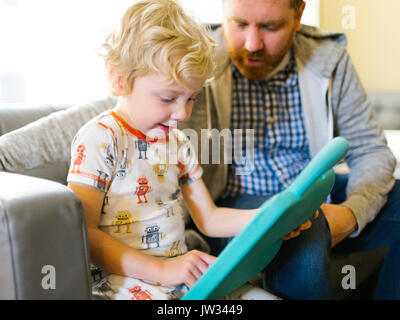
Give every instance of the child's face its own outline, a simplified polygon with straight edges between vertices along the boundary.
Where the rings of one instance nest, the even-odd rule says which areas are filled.
[[[147,75],[139,77],[134,80],[132,92],[128,95],[121,97],[115,111],[120,114],[132,127],[140,131],[150,138],[165,136],[170,130],[176,127],[180,123],[188,119],[191,113],[194,99],[197,94],[202,88],[204,81],[198,80],[189,81],[187,84],[189,88],[185,88],[179,85],[175,82],[168,84],[169,79],[163,74],[152,73]]]

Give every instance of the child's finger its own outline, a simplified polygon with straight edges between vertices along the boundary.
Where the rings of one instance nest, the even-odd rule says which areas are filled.
[[[193,275],[195,279],[196,282],[202,275],[204,273],[199,266],[195,265],[191,270],[191,272]]]
[[[196,255],[205,262],[209,265],[216,261],[216,257],[208,254],[204,252],[196,250],[194,250]]]
[[[195,268],[197,268],[199,270],[200,274],[200,276],[207,271],[208,267],[209,267],[209,263],[208,263],[201,258],[202,257],[197,256],[197,260],[195,262]]]
[[[187,275],[185,279],[184,284],[190,288],[194,285],[197,280],[195,276],[191,273]]]

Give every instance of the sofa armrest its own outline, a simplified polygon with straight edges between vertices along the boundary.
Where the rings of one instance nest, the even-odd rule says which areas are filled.
[[[68,188],[61,184],[47,180],[17,174],[0,172],[0,299],[91,299],[88,243],[85,219],[81,203],[77,196]]]

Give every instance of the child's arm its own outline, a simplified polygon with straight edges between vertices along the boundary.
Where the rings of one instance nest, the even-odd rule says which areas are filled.
[[[186,184],[182,187],[183,196],[195,224],[202,233],[210,237],[233,237],[244,227],[250,222],[257,213],[259,209],[245,210],[230,208],[221,208],[216,206],[207,189],[202,179],[199,179],[191,183]],[[308,220],[295,230],[282,238],[285,241],[298,236],[303,231],[311,227],[312,221]],[[313,216],[316,218],[317,214]]]
[[[210,237],[222,237],[226,238],[235,236],[241,229],[251,221],[258,211],[258,209],[248,210],[244,210],[228,208],[221,208],[216,206],[207,189],[202,179],[199,179],[191,183],[186,184],[182,186],[182,194],[195,224],[202,233]]]
[[[99,267],[109,272],[126,276],[158,282],[168,286],[178,285],[184,283],[190,288],[216,258],[209,255],[195,250],[191,251],[184,255],[172,259],[164,260],[141,252],[126,245],[120,241],[115,239],[98,228],[105,193],[97,189],[79,184],[69,183],[68,185],[77,195],[81,200],[85,213],[89,242],[91,261]]]

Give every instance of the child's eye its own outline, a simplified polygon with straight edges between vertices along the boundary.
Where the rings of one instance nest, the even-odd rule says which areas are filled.
[[[167,98],[161,97],[161,101],[164,103],[172,103],[177,99],[175,98]]]

